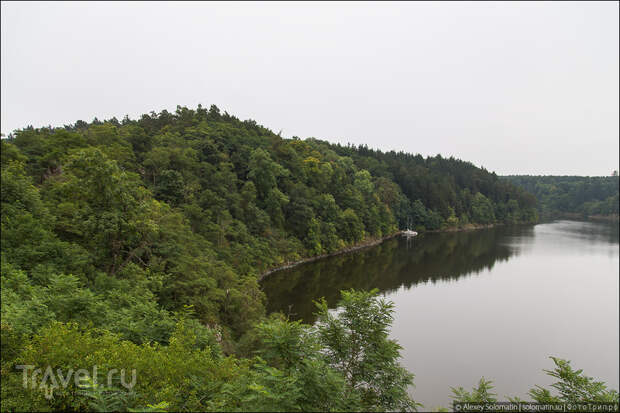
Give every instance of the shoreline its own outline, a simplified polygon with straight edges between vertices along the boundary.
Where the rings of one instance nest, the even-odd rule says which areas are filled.
[[[620,216],[612,214],[608,215],[600,215],[596,214],[592,215],[585,215],[581,213],[564,212],[560,213],[554,213],[552,212],[540,217],[543,219],[549,220],[562,219],[584,221],[607,222],[618,222],[620,219]]]
[[[380,238],[374,238],[365,240],[358,244],[353,245],[331,253],[319,255],[302,259],[300,260],[288,263],[282,266],[276,267],[266,271],[259,275],[258,280],[259,282],[269,275],[276,272],[294,267],[304,263],[315,261],[320,259],[343,254],[378,245],[385,241],[385,240],[393,238],[403,233],[404,231],[400,230],[396,232]]]
[[[616,222],[620,221],[620,217],[617,215],[590,215],[589,217],[588,215],[588,220],[602,222]]]
[[[267,270],[260,274],[258,277],[259,282],[269,275],[276,272],[287,269],[306,263],[329,257],[348,253],[360,250],[366,248],[378,245],[388,239],[390,239],[402,234],[404,230],[399,230],[399,231],[380,238],[369,239],[362,242],[331,253],[304,258],[300,260],[288,263],[284,265]],[[483,225],[469,224],[464,227],[453,227],[436,230],[427,230],[418,234],[419,235],[426,233],[454,232],[469,231],[492,228],[506,224],[501,223],[494,224],[487,224]]]
[[[453,232],[458,232],[469,231],[492,228],[505,225],[507,225],[503,223],[497,223],[493,224],[468,224],[463,227],[451,227],[442,229],[434,230],[427,230],[422,233],[430,233]]]

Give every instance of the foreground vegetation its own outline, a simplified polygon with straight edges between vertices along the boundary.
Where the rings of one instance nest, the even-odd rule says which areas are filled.
[[[179,317],[168,345],[164,346],[153,343],[136,344],[106,330],[89,328],[73,323],[55,322],[43,328],[25,345],[15,330],[3,323],[2,410],[83,410],[96,407],[105,410],[123,410],[155,404],[173,411],[226,410],[247,410],[252,411],[411,410],[417,407],[406,393],[414,377],[397,364],[400,346],[387,337],[392,318],[392,305],[375,297],[375,293],[343,292],[341,313],[336,316],[329,313],[325,302],[316,303],[320,321],[313,326],[288,321],[276,315],[262,321],[252,328],[244,345],[251,358],[239,358],[224,355],[218,340],[185,315]],[[61,379],[28,376],[25,382],[22,371],[11,372],[16,365],[51,366],[53,372],[62,371],[65,378],[69,369],[98,367],[99,383],[81,393],[80,384],[88,387],[89,381],[77,382],[70,380],[67,388],[60,385]],[[136,382],[130,392],[117,383],[108,386],[105,380],[111,369],[136,370]],[[51,399],[45,398],[45,387],[58,384]],[[109,387],[103,391],[97,387]]]
[[[343,290],[338,313],[330,312],[325,301],[316,302],[318,321],[312,326],[274,315],[254,326],[244,346],[254,357],[244,358],[224,355],[218,337],[198,333],[189,311],[180,316],[167,347],[152,343],[136,344],[104,329],[95,329],[72,323],[55,322],[43,328],[26,344],[8,324],[2,323],[2,411],[47,410],[82,411],[413,411],[423,406],[413,401],[408,394],[408,387],[413,384],[413,375],[397,364],[401,347],[388,337],[393,311],[391,303],[377,297],[377,291],[360,292]],[[546,373],[560,380],[548,388],[537,386],[528,392],[532,400],[543,403],[578,402],[603,402],[618,403],[618,392],[573,369],[567,361],[553,358],[556,368]],[[497,401],[490,381],[483,379],[469,392],[461,388],[453,388],[453,400],[461,402],[489,403]],[[127,388],[128,379],[105,383],[111,372],[136,370],[135,380]],[[72,370],[79,367],[97,366],[97,370],[84,370],[83,376],[70,377]],[[30,375],[20,371],[25,366],[31,366]],[[44,373],[45,366],[51,366],[50,373]],[[514,402],[524,402],[518,398],[507,398]],[[37,367],[42,368],[38,375],[32,371]]]
[[[606,384],[584,374],[582,370],[575,370],[570,366],[570,362],[556,357],[551,357],[555,365],[554,370],[544,370],[546,374],[558,380],[548,388],[538,385],[531,389],[528,394],[533,402],[548,404],[557,403],[564,403],[572,405],[579,403],[610,403],[615,404],[614,412],[618,410],[619,395],[617,391],[607,388]],[[485,403],[493,403],[499,401],[496,394],[492,392],[492,381],[481,378],[477,386],[473,388],[471,392],[467,391],[461,387],[452,389],[454,402]],[[599,410],[595,407],[584,407],[582,408],[571,408],[572,411],[610,411],[608,410]],[[515,403],[527,403],[529,402],[518,397],[507,397],[507,401]],[[463,409],[460,411],[480,411],[472,409]],[[561,407],[556,411],[567,411]]]
[[[507,176],[503,178],[512,183],[521,187],[536,196],[540,214],[546,217],[557,217],[571,215],[576,215],[583,218],[594,217],[619,217],[619,178],[616,172],[615,176],[603,177],[557,176]]]

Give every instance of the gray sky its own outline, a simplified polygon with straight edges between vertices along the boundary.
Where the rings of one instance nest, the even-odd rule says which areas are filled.
[[[366,143],[371,147],[462,158],[500,173],[607,175],[619,165],[619,43],[618,2],[592,3],[330,3],[293,4],[279,3],[2,3],[1,76],[1,129],[4,134],[24,126],[58,126],[76,121],[139,115],[154,110],[174,110],[177,104],[188,106],[215,104],[242,119],[252,118],[284,136],[315,137],[335,142]]]

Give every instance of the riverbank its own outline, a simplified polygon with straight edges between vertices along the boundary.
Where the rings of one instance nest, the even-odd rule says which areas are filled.
[[[491,228],[503,225],[506,225],[503,223],[496,223],[494,224],[468,224],[464,226],[460,227],[450,227],[442,229],[434,230],[429,230],[423,231],[428,233],[447,232],[455,232],[468,231]]]
[[[550,213],[542,214],[541,219],[544,219],[548,221],[552,220],[563,219],[582,221],[586,220],[605,222],[615,222],[619,221],[619,215],[613,215],[615,214],[607,215],[585,215],[581,213],[561,212],[562,213],[554,212]]]
[[[273,268],[262,273],[258,278],[259,282],[267,276],[275,272],[291,268],[304,263],[310,262],[329,257],[348,253],[370,247],[378,245],[385,241],[385,240],[393,238],[403,233],[403,231],[399,231],[380,238],[373,238],[362,241],[362,242],[331,253],[319,255],[302,259],[297,261],[289,262],[284,265]]]
[[[620,221],[620,216],[618,215],[592,215],[588,216],[589,221],[590,220],[596,221],[611,222],[616,222]]]
[[[396,232],[380,238],[373,238],[365,240],[360,243],[335,252],[304,258],[300,260],[289,262],[284,265],[270,269],[262,273],[258,278],[260,282],[267,276],[276,272],[294,267],[298,265],[337,255],[345,254],[381,244],[385,240],[393,238],[403,233],[405,231],[400,230]],[[502,223],[497,223],[493,224],[468,224],[462,227],[452,227],[435,230],[427,230],[419,234],[425,233],[450,232],[472,231],[475,230],[492,228],[497,226],[506,225]]]

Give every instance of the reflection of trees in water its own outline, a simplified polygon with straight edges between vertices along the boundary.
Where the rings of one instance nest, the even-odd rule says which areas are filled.
[[[311,301],[324,296],[330,306],[334,306],[340,295],[340,290],[352,288],[368,290],[376,287],[383,292],[390,292],[402,286],[408,288],[422,282],[450,281],[487,269],[492,269],[496,261],[506,261],[517,251],[501,241],[506,235],[527,236],[532,234],[532,227],[511,227],[465,232],[424,234],[417,237],[407,245],[406,239],[398,238],[389,240],[378,246],[355,253],[331,257],[272,274],[263,281],[262,286],[268,297],[268,311],[290,312],[292,320],[300,318],[307,322],[313,322],[314,305]]]
[[[607,222],[585,221],[566,220],[553,223],[555,232],[556,231],[568,233],[572,237],[576,237],[591,242],[600,242],[616,244],[619,242],[619,223],[616,221]]]

